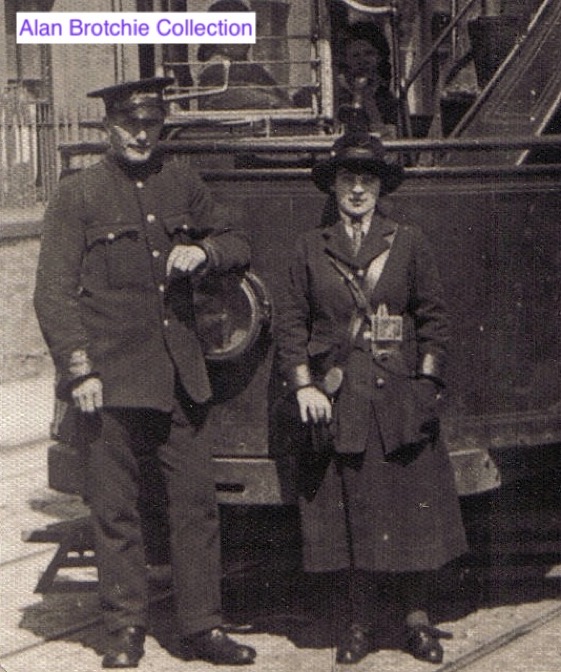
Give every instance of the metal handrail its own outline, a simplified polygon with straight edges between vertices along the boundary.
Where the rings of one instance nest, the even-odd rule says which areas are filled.
[[[389,5],[385,6],[372,6],[364,4],[358,0],[340,0],[349,7],[353,9],[357,10],[363,13],[374,15],[382,15],[397,14],[398,11],[396,6],[393,3]]]
[[[406,80],[400,81],[398,89],[398,102],[401,113],[404,118],[402,123],[405,127],[405,133],[409,138],[412,132],[408,102],[407,98],[409,90],[412,85],[417,79],[426,66],[431,62],[439,47],[457,27],[459,23],[476,2],[480,2],[480,0],[469,0],[456,15],[435,41],[429,51],[409,76]]]
[[[164,151],[195,154],[206,153],[233,153],[237,151],[270,152],[291,152],[297,153],[308,152],[328,152],[337,136],[325,136],[289,136],[283,138],[219,139],[197,139],[161,141],[160,146]],[[392,140],[383,143],[387,152],[434,151],[458,150],[463,151],[504,151],[512,149],[535,148],[561,148],[561,134],[544,136],[525,136],[516,138],[492,137],[479,138],[411,139]],[[107,142],[84,142],[78,143],[66,142],[59,144],[59,149],[65,156],[74,156],[86,153],[102,153],[108,148]]]
[[[454,30],[460,21],[473,5],[481,0],[469,0],[435,41],[430,50],[421,61],[418,66],[414,69],[412,74],[400,85],[400,91],[406,96],[410,87],[418,77],[422,71],[431,60],[440,46]]]

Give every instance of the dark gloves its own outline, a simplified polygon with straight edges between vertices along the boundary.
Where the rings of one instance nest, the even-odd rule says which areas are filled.
[[[414,385],[416,390],[421,411],[425,414],[428,421],[432,418],[438,418],[441,399],[441,386],[437,382],[430,378],[424,377],[420,377],[415,380]]]

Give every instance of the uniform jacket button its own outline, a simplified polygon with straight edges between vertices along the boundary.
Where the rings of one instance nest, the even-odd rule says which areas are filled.
[[[378,377],[375,382],[376,387],[379,388],[383,388],[385,384],[385,379],[381,377]]]
[[[156,218],[154,214],[150,213],[151,214],[148,214],[146,218],[148,223],[153,224],[156,220]]]

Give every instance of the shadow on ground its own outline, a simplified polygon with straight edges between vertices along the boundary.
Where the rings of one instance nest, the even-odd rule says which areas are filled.
[[[433,599],[433,618],[436,623],[454,623],[479,609],[556,599],[561,595],[561,578],[555,569],[561,562],[561,488],[556,475],[547,481],[518,483],[486,496],[463,500],[464,515],[472,553],[440,571]],[[229,629],[233,632],[265,633],[287,638],[298,648],[332,648],[347,619],[345,602],[333,599],[337,577],[304,575],[300,570],[297,513],[294,509],[268,509],[247,507],[242,510],[224,510],[222,518],[224,547],[224,606]],[[105,645],[100,610],[95,593],[59,592],[42,596],[42,601],[25,609],[20,626],[47,640],[54,638],[80,643],[101,653]],[[173,656],[183,658],[174,620],[166,573],[153,585],[154,595],[164,596],[152,604],[149,633]],[[378,604],[373,606],[380,614],[378,637],[379,648],[400,650],[402,641],[401,616],[392,599],[392,586],[389,580]],[[59,517],[70,516],[76,509],[76,500],[57,496],[50,501],[30,503]],[[93,624],[91,628],[81,631],[78,626],[85,621]]]

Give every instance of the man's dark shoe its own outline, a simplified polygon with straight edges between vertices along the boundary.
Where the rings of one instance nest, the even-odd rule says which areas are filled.
[[[222,628],[218,627],[198,634],[185,639],[185,643],[188,653],[194,657],[217,665],[245,665],[252,664],[256,656],[256,651],[251,647],[239,644],[228,636]]]
[[[435,627],[430,625],[419,624],[419,625],[409,627],[406,640],[406,648],[416,659],[436,664],[441,664],[443,657],[443,649],[439,641],[440,638],[451,639],[453,635],[448,632],[442,631]]]
[[[372,638],[371,633],[359,625],[353,623],[345,633],[337,648],[336,657],[336,662],[340,664],[355,664],[367,656],[373,650]]]
[[[110,648],[104,656],[102,663],[102,668],[133,668],[138,667],[138,664],[144,653],[145,630],[137,626],[129,626],[120,630],[115,634]]]

